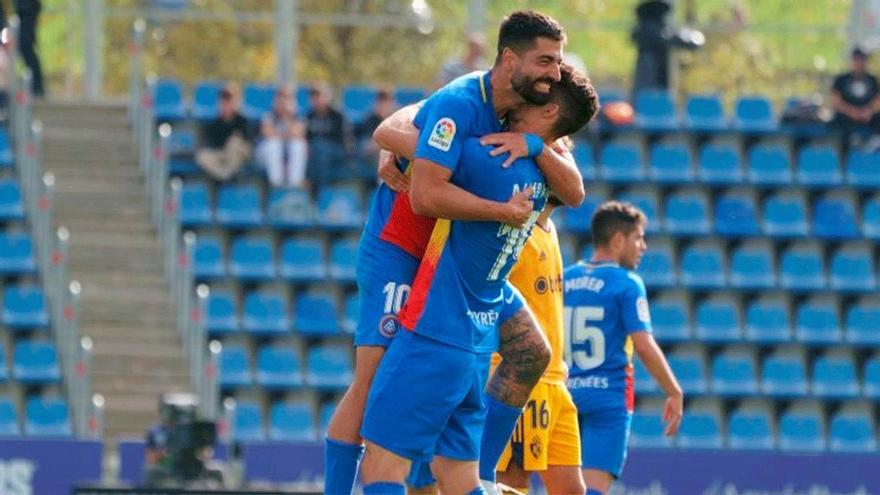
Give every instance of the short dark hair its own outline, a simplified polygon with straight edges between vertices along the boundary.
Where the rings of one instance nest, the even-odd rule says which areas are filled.
[[[647,222],[645,214],[637,207],[629,203],[616,201],[607,201],[598,207],[593,216],[591,223],[591,231],[594,246],[607,246],[615,234],[620,232],[626,235],[630,233],[638,226],[645,226]]]
[[[554,19],[541,13],[529,10],[519,10],[513,12],[504,18],[500,26],[499,31],[497,48],[496,63],[500,60],[504,49],[509,48],[519,55],[534,47],[536,39],[542,37],[564,42],[566,38],[564,28]]]
[[[559,107],[559,114],[552,130],[556,137],[564,137],[575,133],[585,126],[596,114],[599,108],[599,101],[597,93],[589,78],[582,74],[569,64],[563,62],[560,67],[561,78],[559,82],[552,85],[552,99]]]

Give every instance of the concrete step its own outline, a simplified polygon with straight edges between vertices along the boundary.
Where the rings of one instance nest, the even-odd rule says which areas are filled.
[[[52,171],[56,178],[56,183],[73,183],[75,187],[79,187],[79,182],[95,183],[100,184],[119,184],[127,187],[135,184],[144,190],[144,180],[139,170],[129,165],[116,167],[49,167],[48,170]]]
[[[143,216],[136,217],[132,220],[124,220],[113,218],[107,218],[103,221],[99,218],[70,217],[64,225],[71,231],[71,236],[102,234],[111,234],[116,233],[128,235],[128,234],[139,235],[154,235],[154,230],[145,213]]]
[[[183,360],[182,346],[178,343],[165,343],[142,341],[134,337],[121,342],[117,339],[111,340],[102,339],[96,334],[90,334],[94,342],[93,354],[95,359],[107,357],[120,358],[160,360]]]
[[[105,195],[112,196],[123,196],[129,201],[136,199],[146,202],[146,194],[143,182],[138,174],[134,173],[128,177],[118,176],[86,176],[72,177],[56,176],[56,194],[60,195],[75,194]]]
[[[174,357],[151,357],[133,358],[129,356],[120,357],[108,356],[102,356],[101,359],[95,359],[92,363],[92,373],[115,373],[130,378],[142,375],[149,375],[151,371],[158,370],[163,370],[171,375],[188,374],[188,369],[183,360],[180,356]],[[131,379],[133,386],[139,381],[135,379]]]
[[[124,327],[127,325],[138,324],[142,328],[163,328],[176,329],[176,310],[160,314],[142,314],[135,317],[124,313],[110,314],[106,313],[102,314],[90,308],[84,308],[80,315],[80,323],[82,328],[115,327]]]
[[[161,328],[156,328],[157,332],[146,332],[143,328],[138,331],[133,330],[122,327],[114,327],[93,325],[89,327],[89,336],[97,342],[100,342],[100,347],[107,349],[125,346],[130,346],[136,344],[140,346],[174,347],[178,349],[178,354],[181,346],[181,339],[176,331],[171,331],[171,327]]]

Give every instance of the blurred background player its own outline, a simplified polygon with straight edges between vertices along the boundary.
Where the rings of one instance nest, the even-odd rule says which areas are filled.
[[[682,390],[667,363],[662,351],[653,339],[649,307],[644,283],[635,272],[647,247],[643,236],[647,221],[643,212],[630,204],[610,201],[600,206],[592,218],[591,229],[595,251],[590,261],[578,263],[567,268],[564,273],[565,328],[568,333],[566,358],[569,365],[568,385],[578,410],[582,450],[582,467],[588,495],[606,495],[613,480],[620,476],[625,461],[634,401],[632,354],[633,348],[667,396],[663,414],[666,436],[676,435],[682,417],[683,401]]]

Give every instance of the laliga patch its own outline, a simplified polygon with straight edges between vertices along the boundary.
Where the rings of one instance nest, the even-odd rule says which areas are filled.
[[[380,332],[384,337],[389,338],[393,338],[397,332],[398,326],[398,320],[396,315],[390,314],[382,317],[379,323],[379,328]]]
[[[650,314],[648,302],[645,297],[638,298],[636,303],[637,315],[640,321],[647,323],[651,322],[650,321]]]
[[[451,118],[445,117],[439,120],[435,125],[428,140],[429,145],[445,152],[449,150],[456,132],[456,124]]]

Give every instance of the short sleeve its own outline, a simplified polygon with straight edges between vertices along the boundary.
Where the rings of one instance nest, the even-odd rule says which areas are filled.
[[[429,99],[416,116],[415,121],[420,130],[419,138],[414,157],[418,159],[426,159],[454,171],[459,160],[465,139],[470,133],[476,116],[474,106],[464,97],[460,95],[441,93]]]
[[[502,293],[504,301],[499,315],[498,322],[499,326],[511,318],[526,305],[522,295],[510,282],[507,282],[503,288]]]
[[[645,287],[643,282],[639,276],[631,273],[626,281],[624,290],[621,294],[620,308],[625,331],[629,334],[639,331],[651,331],[651,321],[649,305]]]
[[[839,75],[835,77],[832,85],[832,89],[841,95],[845,93],[845,86],[846,82],[845,79],[845,75]]]

